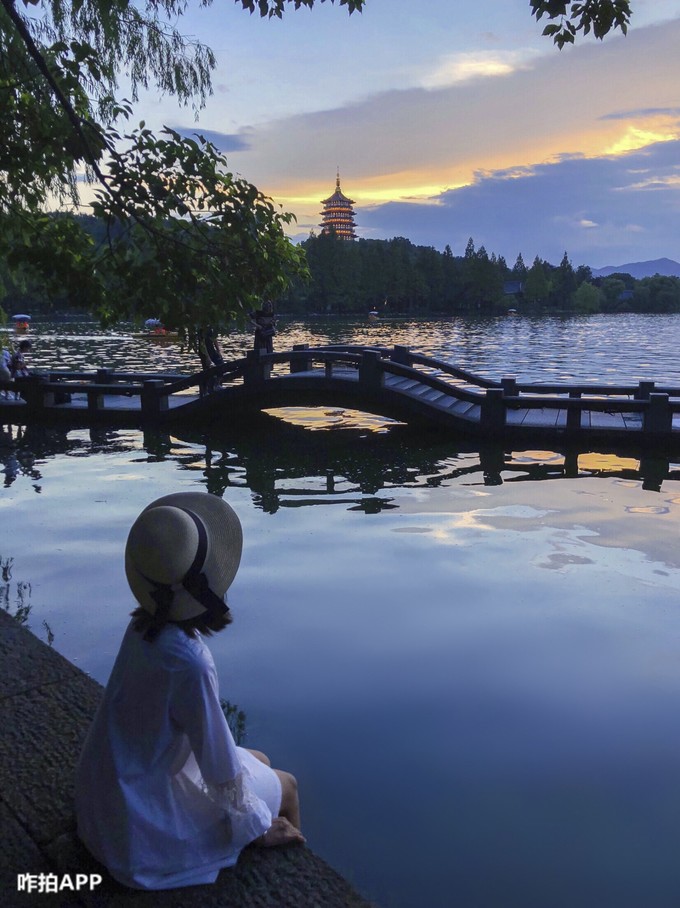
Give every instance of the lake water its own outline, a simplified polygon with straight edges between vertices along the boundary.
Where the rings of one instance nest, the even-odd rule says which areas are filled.
[[[6,597],[10,609],[29,604],[31,629],[104,684],[133,604],[124,578],[122,552],[129,527],[144,504],[172,490],[204,488],[224,496],[242,517],[245,541],[244,558],[230,595],[235,624],[211,640],[224,696],[247,712],[247,745],[263,749],[300,781],[304,827],[310,845],[382,908],[478,908],[670,908],[680,903],[680,551],[680,464],[658,458],[583,451],[568,472],[560,452],[476,450],[456,439],[412,433],[371,416],[325,409],[287,412],[210,436],[160,435],[129,430],[21,431],[15,445],[0,450],[6,479],[0,497],[2,560],[13,559]],[[647,378],[680,385],[680,316],[622,316],[530,320],[523,317],[419,323],[395,320],[372,328],[358,322],[281,322],[277,347],[304,342],[405,343],[491,377],[514,374],[525,380],[634,381]],[[34,366],[194,369],[194,359],[171,341],[155,342],[126,329],[103,334],[94,324],[34,324]],[[225,338],[225,353],[239,355],[251,345],[248,334]]]
[[[382,345],[405,344],[427,354],[438,356],[488,377],[499,378],[509,373],[524,381],[635,381],[649,377],[677,383],[680,376],[680,358],[678,354],[678,315],[624,315],[559,318],[496,317],[436,320],[384,319],[379,325],[368,325],[365,320],[321,319],[304,322],[293,319],[280,319],[278,328],[277,349],[289,349],[294,343],[307,343],[312,346],[333,343],[377,344]],[[104,331],[94,322],[34,323],[33,332],[38,341],[32,359],[36,367],[83,369],[102,367],[132,371],[145,368],[195,371],[196,357],[171,339],[154,338],[128,328]],[[237,331],[221,338],[226,358],[242,356],[253,344],[249,333]]]

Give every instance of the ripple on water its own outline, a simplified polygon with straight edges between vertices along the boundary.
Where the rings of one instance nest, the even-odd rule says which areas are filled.
[[[629,506],[625,508],[626,513],[637,514],[647,514],[662,515],[670,513],[670,508],[663,506]]]
[[[381,345],[403,344],[495,379],[511,374],[524,381],[550,380],[592,382],[604,379],[613,383],[653,379],[660,383],[680,385],[680,370],[676,351],[680,345],[680,315],[617,314],[609,315],[527,318],[522,316],[483,318],[465,317],[425,320],[386,318],[377,328],[370,328],[363,319],[318,319],[305,322],[282,314],[279,321],[276,349],[287,349],[298,342],[316,346],[334,343]],[[94,321],[64,324],[36,319],[31,326],[31,338],[35,340],[32,362],[41,368],[112,368],[118,371],[152,369],[196,371],[197,357],[177,340],[145,335],[131,324],[103,330]],[[231,328],[220,335],[225,358],[241,358],[252,345],[252,335],[248,332]]]

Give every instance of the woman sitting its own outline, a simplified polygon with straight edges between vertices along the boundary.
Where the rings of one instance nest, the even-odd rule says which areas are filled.
[[[117,881],[134,888],[161,889],[214,882],[221,868],[234,865],[241,850],[250,843],[274,845],[302,842],[296,780],[289,773],[272,769],[265,755],[236,746],[222,710],[214,661],[203,638],[224,629],[233,618],[223,598],[236,573],[241,556],[242,534],[239,518],[225,501],[206,492],[185,492],[166,496],[150,504],[133,524],[126,546],[126,576],[139,606],[134,610],[99,708],[85,742],[77,770],[76,807],[79,837]]]

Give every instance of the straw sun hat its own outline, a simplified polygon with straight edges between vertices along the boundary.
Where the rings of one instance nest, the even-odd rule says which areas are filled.
[[[143,608],[153,615],[162,612],[167,620],[176,621],[188,620],[208,612],[222,614],[227,611],[224,596],[238,569],[242,548],[242,529],[237,515],[227,503],[215,495],[201,492],[184,492],[164,496],[149,504],[141,513],[131,528],[126,545],[125,560],[126,575],[133,594]]]

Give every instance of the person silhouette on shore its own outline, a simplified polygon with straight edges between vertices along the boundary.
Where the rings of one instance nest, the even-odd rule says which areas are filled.
[[[29,372],[25,356],[31,351],[32,347],[31,341],[27,339],[22,339],[17,348],[11,357],[9,367],[12,379],[21,379],[29,376]],[[20,392],[15,390],[15,399],[19,398]]]
[[[267,301],[263,304],[262,308],[251,313],[251,322],[255,328],[254,341],[254,349],[262,353],[273,353],[273,338],[276,333],[276,321],[273,309],[273,302]]]
[[[20,378],[29,376],[29,372],[25,356],[31,351],[32,347],[31,340],[24,339],[20,341],[17,349],[11,357],[10,362],[10,371],[12,378]]]

